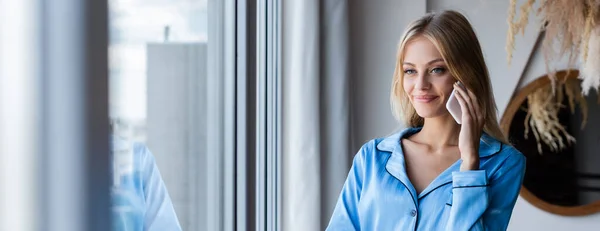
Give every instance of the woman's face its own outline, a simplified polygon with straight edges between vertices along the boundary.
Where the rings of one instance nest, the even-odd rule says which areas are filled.
[[[440,53],[432,42],[423,36],[419,36],[408,42],[405,48],[403,68],[404,75],[403,82],[404,90],[409,98],[418,115],[424,118],[431,118],[449,114],[446,109],[445,104],[452,91],[455,80],[449,71]]]

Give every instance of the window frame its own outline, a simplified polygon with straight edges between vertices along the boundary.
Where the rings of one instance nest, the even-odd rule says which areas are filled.
[[[235,207],[236,225],[235,230],[280,230],[281,192],[280,185],[281,167],[281,79],[280,56],[281,37],[280,28],[281,14],[281,0],[237,0],[236,17],[236,124],[236,203]]]
[[[258,139],[257,154],[257,187],[256,230],[281,230],[281,156],[282,152],[281,133],[282,126],[281,119],[282,108],[281,79],[281,0],[258,0],[257,30],[257,78],[258,82],[257,87],[258,106],[257,115],[257,135]]]
[[[193,205],[198,206],[202,203],[202,199],[206,199],[207,207],[206,213],[207,219],[206,230],[233,230],[235,225],[235,172],[229,170],[235,170],[236,152],[235,140],[236,134],[236,110],[235,85],[236,81],[235,60],[236,42],[235,33],[235,17],[236,9],[235,0],[208,0],[208,53],[207,94],[207,160],[206,179],[207,198],[202,198]],[[201,181],[204,179],[196,179]]]

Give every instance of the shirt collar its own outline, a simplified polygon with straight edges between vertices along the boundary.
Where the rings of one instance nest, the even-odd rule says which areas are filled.
[[[411,128],[406,128],[396,133],[389,136],[384,139],[377,145],[377,149],[381,151],[392,152],[397,148],[401,148],[400,139],[409,136],[418,132],[423,128],[421,127],[409,127]],[[501,148],[501,142],[484,132],[483,133],[480,139],[479,154],[480,157],[485,157],[490,156],[499,152]]]

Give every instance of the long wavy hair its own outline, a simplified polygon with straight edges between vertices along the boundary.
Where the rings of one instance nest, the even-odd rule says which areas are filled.
[[[482,108],[486,110],[484,132],[498,140],[504,143],[508,143],[506,138],[500,128],[497,118],[497,107],[495,101],[488,71],[478,39],[470,23],[462,14],[455,11],[445,11],[438,13],[430,13],[410,23],[406,29],[399,43],[397,54],[397,60],[394,73],[391,92],[391,108],[396,119],[409,127],[419,127],[424,125],[424,118],[420,117],[410,102],[408,96],[403,88],[404,71],[402,66],[405,50],[407,43],[418,36],[422,36],[430,40],[436,47],[441,54],[452,76],[475,94]]]

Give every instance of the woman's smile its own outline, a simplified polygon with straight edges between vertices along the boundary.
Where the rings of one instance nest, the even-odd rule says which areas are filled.
[[[413,100],[414,102],[423,103],[429,103],[439,98],[438,96],[432,95],[413,95]]]

